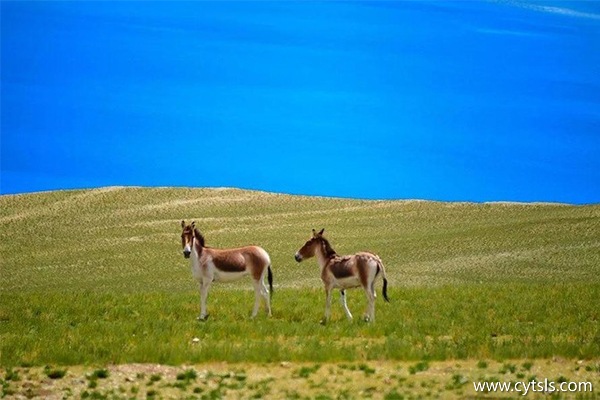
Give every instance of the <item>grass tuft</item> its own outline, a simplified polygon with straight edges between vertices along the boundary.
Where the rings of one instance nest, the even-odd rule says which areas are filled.
[[[425,371],[429,368],[429,364],[425,361],[421,361],[421,362],[409,367],[409,373],[412,375],[416,374],[416,373]]]
[[[296,373],[296,376],[300,378],[307,378],[312,374],[316,372],[320,369],[321,365],[320,364],[316,364],[311,367],[305,366],[301,367]]]
[[[522,369],[525,371],[530,371],[534,364],[530,361],[527,361],[522,364]]]
[[[57,379],[61,379],[65,376],[67,371],[62,369],[57,369],[49,367],[46,367],[44,371],[46,375],[47,376],[51,379],[55,380]]]
[[[109,371],[106,369],[97,369],[99,370],[95,370],[90,376],[90,379],[94,380],[97,379],[104,379],[108,378],[109,374]]]

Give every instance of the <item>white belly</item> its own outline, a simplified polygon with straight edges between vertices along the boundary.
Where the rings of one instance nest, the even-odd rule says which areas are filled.
[[[217,282],[230,282],[238,280],[247,275],[248,275],[248,271],[236,272],[225,272],[215,269],[214,276],[214,281]]]
[[[360,282],[359,277],[352,276],[346,278],[336,279],[334,283],[334,287],[342,289],[345,289],[357,287],[361,285]]]

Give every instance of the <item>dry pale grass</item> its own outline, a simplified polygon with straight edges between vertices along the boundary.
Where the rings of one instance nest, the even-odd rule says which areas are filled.
[[[517,398],[523,396],[519,393],[506,394],[498,393],[476,394],[472,382],[481,381],[528,382],[532,380],[591,382],[594,388],[600,387],[600,361],[570,361],[557,358],[546,360],[510,360],[501,362],[468,360],[424,363],[384,362],[323,364],[283,362],[275,364],[239,364],[213,363],[197,365],[170,366],[155,364],[128,364],[107,366],[107,378],[94,378],[95,368],[78,366],[65,368],[66,376],[51,380],[46,374],[54,369],[32,368],[0,369],[0,376],[12,378],[5,381],[4,393],[7,397],[17,399],[110,398],[155,398],[170,399],[193,398],[218,398],[229,399],[252,398],[278,399],[287,398],[340,398],[349,399],[370,398],[374,399],[415,398],[463,399],[468,398]],[[547,398],[548,393],[530,392],[526,398]],[[562,393],[559,398],[575,398],[586,393]],[[587,393],[588,398],[596,398],[593,393]]]
[[[111,187],[91,190],[54,192],[0,197],[0,266],[3,272],[0,278],[0,292],[36,290],[55,290],[62,283],[73,289],[98,290],[99,286],[79,284],[93,279],[119,281],[135,277],[131,290],[154,290],[165,285],[164,277],[169,276],[168,290],[189,290],[194,287],[179,249],[179,224],[182,219],[195,220],[212,247],[233,247],[248,244],[259,244],[271,254],[277,283],[287,287],[314,285],[317,268],[313,263],[297,266],[292,256],[310,234],[312,228],[326,228],[327,235],[340,255],[368,249],[379,254],[386,265],[390,279],[397,286],[427,286],[497,282],[600,282],[600,205],[574,206],[554,204],[486,204],[413,201],[370,201],[287,195],[232,189],[138,188]]]

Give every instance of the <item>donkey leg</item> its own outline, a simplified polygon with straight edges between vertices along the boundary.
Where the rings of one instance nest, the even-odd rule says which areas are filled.
[[[375,317],[375,302],[377,295],[376,296],[375,285],[375,280],[374,278],[371,287],[371,291],[370,310],[371,321],[373,321],[374,323]]]
[[[325,312],[324,317],[321,321],[322,325],[328,322],[330,315],[331,308],[332,288],[326,287],[326,297]]]
[[[204,280],[200,285],[201,308],[201,312],[199,317],[197,318],[202,321],[206,320],[208,316],[207,309],[207,299],[211,282],[206,280]]]
[[[375,295],[373,294],[371,294],[369,302],[369,307],[370,307],[369,311],[370,315],[369,320],[370,322],[374,322],[375,320]]]
[[[345,290],[341,290],[340,293],[340,300],[345,312],[348,319],[352,321],[353,317],[347,305],[346,300]]]
[[[256,280],[254,283],[255,297],[255,301],[252,313],[252,318],[256,318],[259,308],[260,304],[261,292],[261,285],[260,281]]]
[[[364,320],[367,322],[374,322],[374,307],[375,297],[370,289],[371,288],[366,287],[365,292],[367,300],[367,308],[365,313]]]
[[[261,293],[265,301],[267,313],[269,317],[272,316],[271,308],[269,291],[266,286],[264,282],[265,281],[261,281]]]
[[[375,288],[375,280],[374,278],[371,284],[371,292],[374,298],[378,297],[377,296]]]

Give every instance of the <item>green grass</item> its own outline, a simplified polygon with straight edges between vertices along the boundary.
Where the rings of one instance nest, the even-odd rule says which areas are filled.
[[[61,379],[65,376],[67,371],[66,370],[58,369],[50,368],[52,367],[47,366],[45,370],[45,373],[47,377],[54,380],[55,379]]]
[[[99,190],[54,192],[0,197],[0,366],[97,364],[137,362],[175,364],[210,361],[253,362],[286,361],[326,362],[331,361],[480,359],[591,358],[600,356],[600,312],[596,304],[600,294],[600,207],[541,204],[486,204],[348,200],[279,195],[237,190],[112,188]],[[181,255],[180,220],[196,220],[211,247],[225,247],[259,243],[272,257],[275,286],[272,318],[249,319],[253,300],[249,281],[213,286],[209,299],[210,320],[198,323],[199,297],[187,261]],[[357,319],[349,324],[336,300],[330,325],[318,325],[324,309],[324,296],[315,260],[296,264],[292,255],[306,241],[312,228],[322,228],[340,255],[368,249],[379,254],[387,267],[391,304],[384,303],[377,285],[376,322],[368,325],[358,320],[366,305],[362,291],[348,291],[348,304]]]

